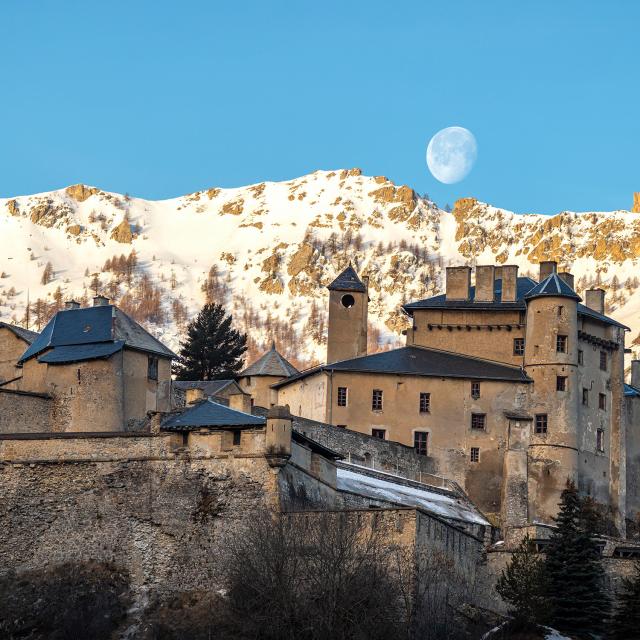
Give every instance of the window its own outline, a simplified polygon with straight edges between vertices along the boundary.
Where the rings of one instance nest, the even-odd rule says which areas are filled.
[[[386,430],[384,429],[372,429],[372,437],[384,440],[386,439]]]
[[[347,425],[343,424],[338,424],[336,425],[338,428],[342,428],[346,429]]]
[[[582,403],[585,407],[589,405],[589,389],[584,387],[583,386],[582,393]]]
[[[559,305],[557,309],[557,313],[558,317],[562,317],[564,313],[564,307],[561,305]]]
[[[383,407],[383,391],[378,389],[374,389],[372,393],[372,410],[377,411],[381,411]]]
[[[428,433],[424,432],[414,432],[414,448],[417,454],[426,456],[428,451]]]
[[[578,363],[579,365],[583,365],[584,363],[584,353],[582,350],[578,350]]]
[[[241,443],[241,431],[239,430],[234,430],[233,433],[233,445],[240,445]]]
[[[524,338],[515,338],[513,342],[513,354],[519,356],[524,355],[525,349],[525,342]]]
[[[337,405],[340,406],[347,406],[347,388],[345,387],[338,387],[337,394]]]
[[[567,377],[565,376],[557,376],[556,383],[556,390],[559,391],[566,391],[567,381]]]
[[[599,428],[596,433],[597,437],[597,443],[596,441],[597,451],[599,452],[603,452],[604,450],[604,430],[600,428]]]
[[[348,309],[354,306],[355,302],[355,301],[354,297],[350,294],[346,294],[341,297],[341,302],[344,307]]]
[[[567,342],[568,340],[566,335],[557,335],[556,340],[556,351],[560,353],[566,353],[567,351]]]
[[[477,430],[485,430],[486,426],[486,414],[479,414],[473,413],[471,417],[471,428]]]
[[[599,395],[599,409],[601,410],[605,410],[606,412],[607,404],[607,398],[605,394],[601,393]]]
[[[547,414],[535,414],[535,434],[546,434],[548,429],[548,418]]]
[[[470,452],[470,461],[473,463],[478,463],[479,461],[479,455],[480,449],[477,447],[471,447]]]
[[[607,371],[607,354],[605,351],[601,351],[600,354],[600,369],[604,371]]]
[[[480,398],[480,383],[478,382],[472,382],[471,385],[471,397],[476,400]]]
[[[420,413],[426,413],[430,412],[430,393],[422,392],[420,393],[419,408]]]
[[[148,371],[147,376],[149,380],[158,380],[158,358],[154,356],[148,356]]]

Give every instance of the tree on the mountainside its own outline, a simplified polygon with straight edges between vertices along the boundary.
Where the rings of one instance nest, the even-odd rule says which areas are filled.
[[[181,344],[178,362],[174,366],[174,372],[178,380],[209,380],[235,376],[243,367],[243,355],[246,351],[247,336],[234,329],[232,325],[232,316],[226,314],[224,308],[217,304],[206,304],[195,319],[188,324],[186,338]]]
[[[611,624],[610,633],[612,640],[627,640],[630,638],[637,637],[640,629],[640,561],[636,561],[634,568],[634,572],[632,576],[624,579],[621,590],[617,597],[616,605]]]

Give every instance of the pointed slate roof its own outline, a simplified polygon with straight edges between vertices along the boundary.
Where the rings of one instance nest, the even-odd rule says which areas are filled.
[[[581,299],[571,287],[554,272],[527,292],[523,299],[527,300],[543,296],[566,297],[581,301]]]
[[[240,373],[238,377],[251,376],[268,376],[289,377],[297,374],[300,372],[280,354],[276,349],[274,341],[270,350]]]
[[[181,431],[203,427],[246,427],[263,426],[267,423],[264,417],[251,415],[228,407],[208,399],[187,408],[179,413],[168,416],[161,424],[161,429]]]
[[[329,290],[344,291],[349,291],[366,293],[367,289],[356,273],[350,263],[349,266],[327,287]]]
[[[29,330],[19,326],[10,324],[0,321],[0,328],[6,328],[11,331],[19,338],[23,340],[29,344],[32,344],[39,334],[37,332]]]

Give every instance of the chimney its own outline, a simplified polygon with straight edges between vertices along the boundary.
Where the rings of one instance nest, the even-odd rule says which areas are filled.
[[[635,387],[636,389],[640,389],[640,360],[635,360],[635,359],[631,361],[631,386]]]
[[[361,279],[364,285],[368,292],[369,284],[369,276],[363,276]]]
[[[108,306],[110,301],[107,297],[100,295],[98,295],[93,297],[93,306]]]
[[[461,267],[446,267],[446,300],[467,301],[470,299],[470,290],[471,268],[466,265]]]
[[[557,272],[557,261],[543,261],[539,263],[539,282],[541,282],[545,279],[552,274]]]
[[[604,314],[605,290],[598,288],[593,289],[589,289],[585,291],[585,305],[589,308],[601,314]]]
[[[270,466],[275,467],[280,467],[285,465],[291,455],[292,441],[292,432],[293,418],[290,413],[289,406],[274,406],[268,412],[266,418],[266,446],[265,455]]]
[[[574,290],[574,275],[569,272],[564,271],[558,273],[558,277],[563,281],[573,290]]]
[[[65,303],[65,310],[79,309],[80,307],[80,303],[74,300],[70,300]]]
[[[194,404],[204,399],[205,397],[204,390],[199,388],[192,388],[186,390],[185,395],[185,401],[187,405]]]
[[[250,395],[245,393],[238,393],[229,395],[229,408],[249,414],[251,414],[252,408],[252,400]]]
[[[517,298],[517,287],[518,265],[503,265],[501,268],[501,277],[502,281],[501,294],[501,302],[515,302]]]
[[[495,265],[486,265],[484,266],[476,266],[475,296],[474,299],[475,302],[494,302]]]

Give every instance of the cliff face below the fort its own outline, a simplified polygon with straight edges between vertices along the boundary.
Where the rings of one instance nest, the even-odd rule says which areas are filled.
[[[323,359],[326,324],[326,285],[351,261],[361,275],[370,277],[370,350],[399,342],[406,320],[398,308],[402,303],[442,292],[444,267],[461,264],[519,264],[521,274],[536,275],[539,260],[554,259],[575,274],[578,292],[596,284],[607,290],[608,313],[633,328],[627,342],[640,349],[640,299],[637,262],[640,257],[640,212],[563,212],[556,215],[516,214],[470,198],[460,199],[449,213],[405,185],[396,185],[383,176],[366,177],[357,169],[317,172],[286,182],[266,182],[235,189],[210,188],[170,200],[151,201],[108,192],[86,185],[74,185],[58,191],[0,200],[0,319],[22,323],[29,292],[31,328],[37,328],[64,298],[89,299],[96,289],[113,299],[174,349],[185,323],[207,299],[224,303],[242,330],[251,332],[251,359],[275,337],[283,354],[301,366]]]

